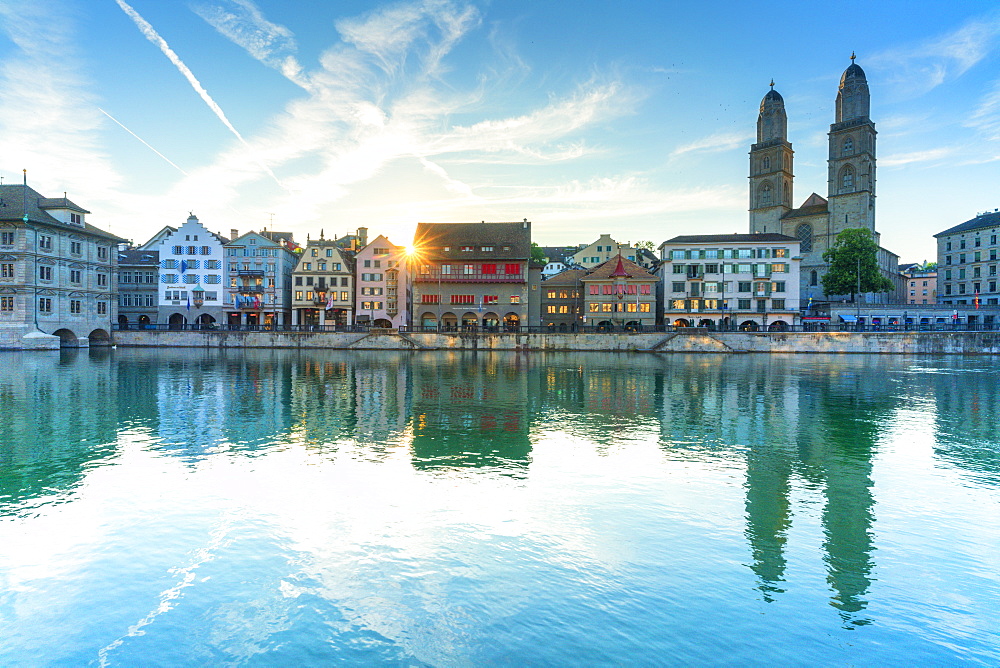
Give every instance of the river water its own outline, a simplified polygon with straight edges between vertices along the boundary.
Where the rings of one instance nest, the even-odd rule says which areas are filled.
[[[0,665],[539,665],[1000,665],[1000,372],[990,357],[541,354],[160,350],[3,353],[0,377]]]

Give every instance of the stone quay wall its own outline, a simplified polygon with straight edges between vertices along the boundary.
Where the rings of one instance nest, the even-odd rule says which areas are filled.
[[[897,354],[1000,354],[1000,332],[712,332],[697,330],[689,332],[619,334],[613,333],[418,333],[377,332],[373,333],[297,332],[163,331],[120,331],[113,334],[115,345],[126,347],[264,348],[386,350],[551,351],[640,352],[669,353],[824,353]]]

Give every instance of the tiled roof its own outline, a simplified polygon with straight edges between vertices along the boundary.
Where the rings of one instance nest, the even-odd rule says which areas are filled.
[[[414,247],[425,257],[434,257],[444,259],[456,259],[483,260],[496,258],[529,259],[531,250],[531,224],[527,221],[522,222],[440,223],[418,223],[414,238]],[[481,251],[482,246],[492,246],[494,251]],[[472,251],[461,251],[462,246],[472,246]],[[510,247],[508,251],[503,250],[504,246]]]
[[[799,208],[792,209],[782,216],[782,219],[818,215],[824,214],[828,213],[828,201],[816,193],[812,193],[803,203]]]
[[[598,266],[592,270],[584,277],[580,280],[586,281],[591,280],[610,280],[617,269],[620,261],[625,273],[629,279],[638,280],[650,280],[657,281],[657,277],[651,274],[646,270],[634,262],[619,255],[614,257]]]
[[[128,240],[84,222],[84,227],[59,221],[44,209],[51,208],[65,208],[84,213],[89,213],[65,198],[45,198],[31,188],[22,184],[0,185],[0,221],[21,222],[26,213],[30,222],[48,225],[64,229],[87,233],[110,241],[123,243]]]
[[[743,243],[766,242],[798,242],[797,238],[775,233],[762,233],[758,234],[734,234],[712,235],[688,235],[675,237],[664,242],[661,246],[673,244],[696,243]]]
[[[155,251],[135,249],[128,249],[130,250],[118,251],[119,261],[119,265],[141,265],[156,266],[159,262],[159,252]],[[142,259],[145,257],[151,259]]]
[[[1000,226],[1000,212],[995,211],[978,215],[972,219],[934,235],[935,237],[939,237],[962,232],[989,227]]]
[[[583,277],[587,274],[587,270],[583,269],[567,269],[546,279],[543,283],[544,286],[563,285],[570,286],[577,285]]]

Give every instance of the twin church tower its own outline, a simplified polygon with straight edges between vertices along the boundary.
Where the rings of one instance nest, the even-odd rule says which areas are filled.
[[[779,233],[798,238],[801,242],[802,294],[822,298],[821,278],[827,267],[821,256],[834,242],[838,233],[846,229],[865,228],[872,232],[878,242],[879,236],[875,230],[876,130],[870,116],[870,91],[865,73],[851,55],[852,64],[842,74],[836,98],[835,120],[829,131],[828,182],[826,199],[814,192],[797,208],[793,208],[793,149],[787,137],[787,117],[783,98],[774,88],[774,82],[761,102],[757,125],[757,140],[750,150],[750,233]],[[880,248],[879,263],[884,275],[895,273],[898,257]]]

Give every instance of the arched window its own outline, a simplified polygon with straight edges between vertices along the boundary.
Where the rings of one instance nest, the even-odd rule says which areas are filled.
[[[770,183],[765,183],[760,187],[759,196],[759,207],[766,207],[771,206],[773,201],[772,192],[772,188]]]
[[[764,157],[762,161],[762,170],[766,170],[765,171],[770,169],[770,158],[768,157]]]
[[[791,205],[791,199],[790,184],[786,182],[784,185],[784,194],[783,205],[790,207]]]
[[[815,269],[810,272],[810,286],[818,286],[818,273]]]
[[[851,192],[854,188],[854,172],[853,168],[846,165],[841,173],[841,192]]]
[[[798,225],[795,231],[795,235],[800,241],[800,249],[803,253],[812,251],[812,229],[810,225],[806,223]]]
[[[842,152],[842,156],[846,156],[853,155],[854,151],[854,143],[852,137],[847,137],[843,143]]]

